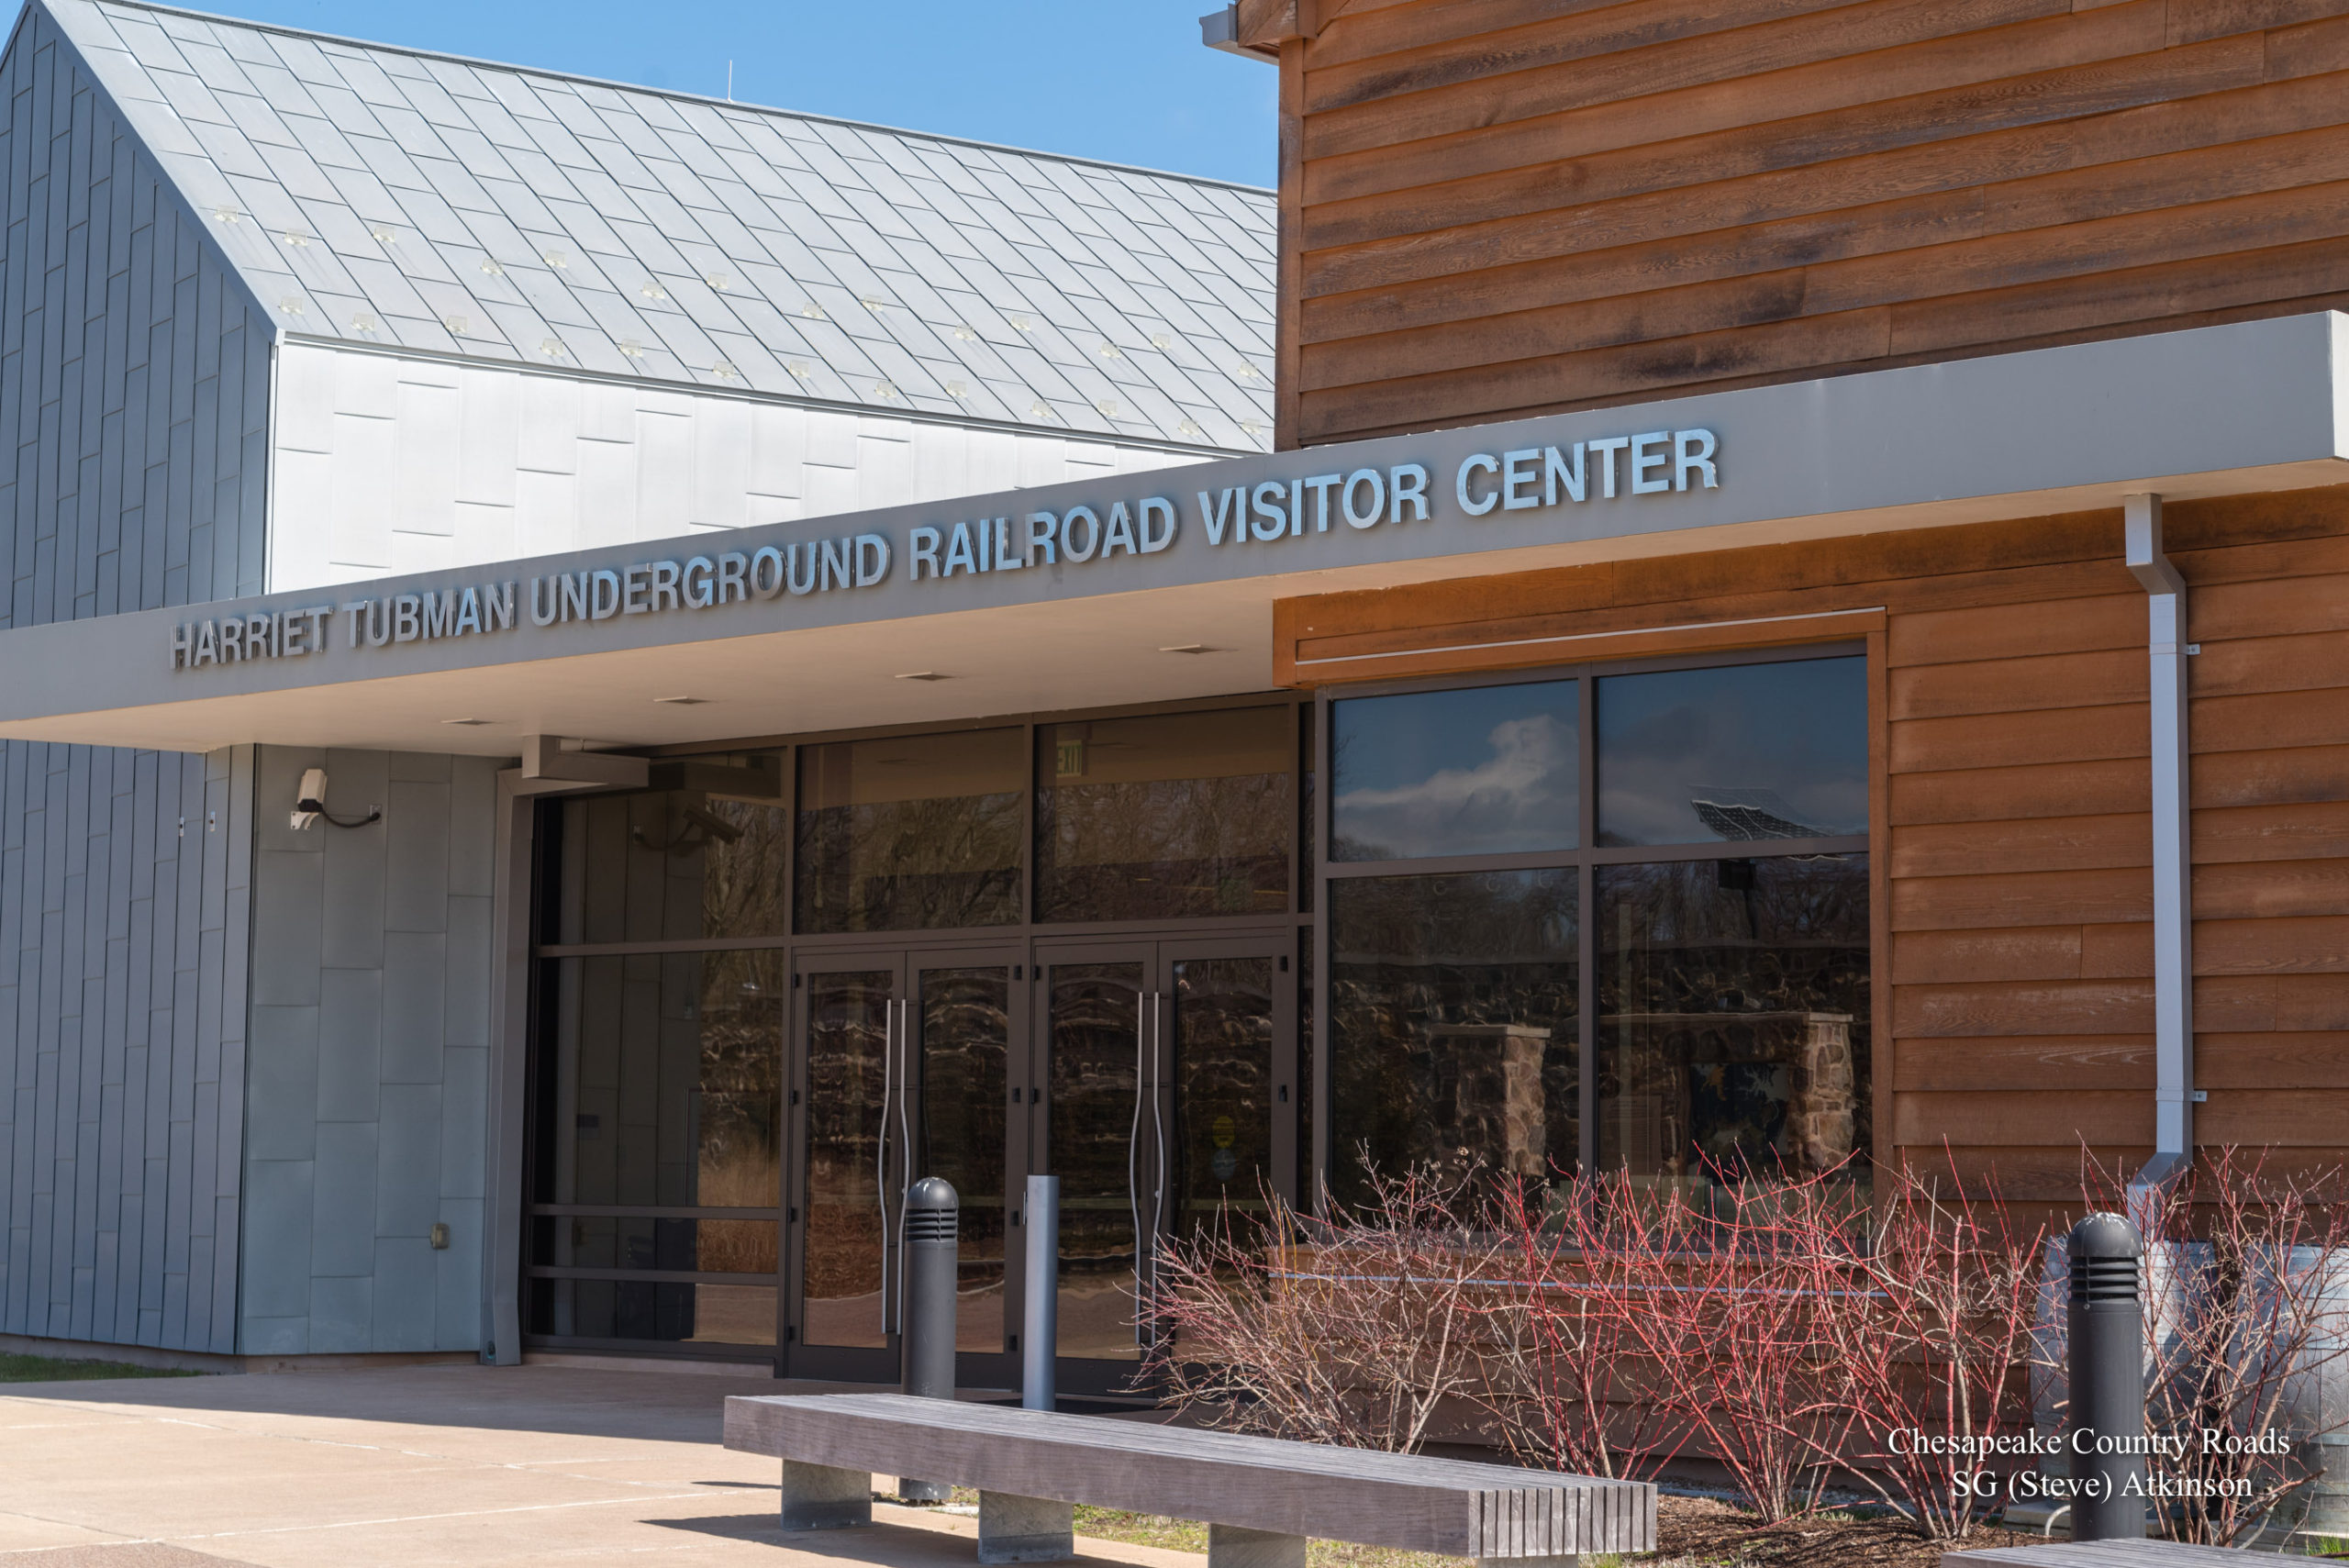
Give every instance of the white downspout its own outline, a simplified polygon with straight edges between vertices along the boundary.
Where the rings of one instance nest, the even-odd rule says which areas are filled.
[[[2193,1146],[2193,1060],[2188,678],[2187,659],[2199,650],[2184,641],[2188,617],[2184,579],[2164,552],[2162,497],[2149,494],[2124,496],[2126,563],[2148,594],[2154,954],[2155,1132],[2154,1158],[2132,1184],[2134,1189],[2151,1188],[2181,1174],[2191,1163]]]

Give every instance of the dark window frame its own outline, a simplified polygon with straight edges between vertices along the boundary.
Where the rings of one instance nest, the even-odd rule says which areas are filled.
[[[1572,869],[1576,873],[1579,1056],[1579,1162],[1585,1172],[1598,1166],[1598,931],[1595,915],[1598,868],[1611,864],[1745,860],[1810,854],[1874,854],[1877,822],[1873,775],[1878,764],[1872,730],[1867,740],[1871,818],[1863,833],[1818,839],[1597,847],[1598,757],[1595,695],[1598,680],[1617,675],[1870,657],[1865,638],[1842,638],[1817,643],[1548,665],[1529,669],[1408,678],[1320,687],[1315,692],[1313,730],[1318,821],[1314,824],[1316,910],[1328,911],[1333,883],[1361,877],[1425,875],[1486,871]],[[1397,695],[1564,681],[1578,681],[1577,849],[1486,856],[1453,856],[1380,861],[1331,861],[1329,856],[1335,794],[1331,754],[1334,703]],[[1312,1170],[1316,1207],[1324,1207],[1336,1136],[1329,1122],[1332,1084],[1330,1031],[1330,941],[1316,941],[1311,985],[1319,1005],[1312,1018]],[[1863,698],[1862,723],[1873,723]],[[1876,676],[1870,669],[1865,690],[1873,691]]]
[[[525,1116],[525,1217],[782,1219],[787,1228],[780,1250],[788,1260],[790,1207],[729,1208],[578,1205],[544,1201],[540,1164],[546,1160],[554,1043],[556,975],[563,960],[758,951],[773,952],[783,973],[795,973],[802,956],[889,950],[917,955],[1019,948],[1032,966],[1041,944],[1074,938],[1272,936],[1294,943],[1299,929],[1316,923],[1306,879],[1312,864],[1303,852],[1305,774],[1315,760],[1305,743],[1315,700],[1308,692],[1275,690],[1095,708],[991,714],[960,719],[674,744],[643,750],[656,762],[745,752],[774,753],[781,767],[791,828],[784,836],[784,932],[765,937],[564,943],[542,940],[561,926],[562,896],[561,795],[538,802],[534,828],[528,1101]],[[1061,722],[1270,707],[1288,710],[1293,762],[1286,908],[1227,916],[1040,923],[1033,918],[1037,907],[1038,742],[1041,728]],[[797,929],[799,751],[807,746],[985,728],[1020,728],[1029,777],[1022,799],[1019,923],[987,927],[811,933]],[[531,1281],[582,1277],[577,1271],[531,1262],[528,1224],[523,1225],[521,1271],[525,1342],[551,1349],[606,1351],[687,1359],[780,1359],[787,1352],[788,1262],[773,1276],[779,1304],[774,1345],[602,1339],[538,1334],[528,1329]],[[763,1284],[769,1278],[686,1271],[664,1273],[658,1284]]]

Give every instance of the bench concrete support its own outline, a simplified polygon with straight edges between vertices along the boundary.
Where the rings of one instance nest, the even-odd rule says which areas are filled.
[[[1063,1561],[1074,1557],[1074,1504],[985,1490],[980,1493],[977,1558],[984,1564]]]
[[[1303,1537],[1209,1523],[1208,1568],[1306,1568],[1308,1540]]]
[[[871,1525],[872,1473],[864,1471],[831,1467],[785,1459],[782,1468],[780,1528],[786,1531],[818,1530]]]

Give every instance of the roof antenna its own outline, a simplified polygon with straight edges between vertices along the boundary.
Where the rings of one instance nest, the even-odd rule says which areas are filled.
[[[726,99],[729,104],[734,101],[732,89],[734,71],[734,62],[729,59],[728,65]]]

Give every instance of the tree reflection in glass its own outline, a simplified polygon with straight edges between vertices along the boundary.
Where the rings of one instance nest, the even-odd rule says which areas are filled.
[[[1038,920],[1094,921],[1286,912],[1296,796],[1293,710],[1286,705],[1048,725],[1039,729]]]
[[[1365,1196],[1364,1157],[1383,1173],[1429,1165],[1446,1182],[1508,1176],[1550,1183],[1577,1169],[1579,1130],[1578,962],[1575,873],[1569,869],[1428,876],[1346,878],[1330,882],[1331,1187],[1341,1203]]]
[[[1007,1094],[1008,1082],[1010,971],[1004,965],[920,970],[918,976],[920,1032],[917,1171],[947,1180],[955,1188],[959,1208],[956,1336],[959,1350],[998,1353],[1005,1349]]]
[[[1022,730],[997,728],[807,746],[800,753],[796,916],[801,933],[969,928],[1019,921],[1022,810],[1026,774]]]
[[[652,768],[652,789],[560,802],[557,940],[565,943],[751,938],[784,935],[784,872],[789,819],[780,758],[773,753],[743,753],[660,763]]]
[[[780,1202],[781,1066],[784,997],[774,954],[740,951],[564,960],[559,973],[555,1104],[569,1106],[570,1126],[554,1126],[556,1201],[601,1205],[774,1207]]]
[[[540,1112],[540,1201],[595,1206],[765,1209],[771,1217],[781,1204],[782,1042],[786,992],[776,954],[739,951],[562,960],[555,967],[553,1048]],[[741,1280],[663,1284],[561,1279],[532,1282],[536,1331],[569,1337],[773,1344],[775,1327],[775,1288]],[[556,1267],[674,1271],[773,1278],[778,1267],[774,1218],[540,1216],[532,1219],[531,1262]]]
[[[1848,854],[1606,866],[1598,871],[1599,1160],[1659,1186],[1697,1192],[1712,1173],[1812,1173],[1871,1147],[1867,856]]]

